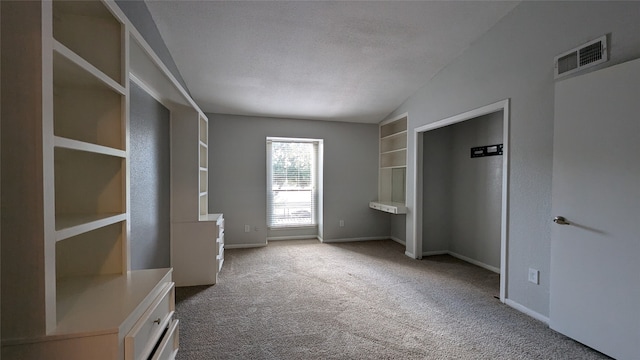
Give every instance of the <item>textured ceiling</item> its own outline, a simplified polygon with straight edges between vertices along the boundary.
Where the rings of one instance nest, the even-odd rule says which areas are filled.
[[[518,2],[490,1],[171,1],[146,1],[147,5],[168,48],[195,100],[205,112],[291,118],[377,123],[400,105],[446,65],[450,63],[513,8]]]

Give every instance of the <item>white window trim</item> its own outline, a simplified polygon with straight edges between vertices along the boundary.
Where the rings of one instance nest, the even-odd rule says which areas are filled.
[[[310,229],[314,228],[321,232],[323,200],[323,148],[323,139],[307,138],[275,137],[266,137],[266,168],[267,206],[266,221],[268,230],[283,230]],[[272,183],[272,168],[271,163],[272,159],[271,142],[311,143],[315,143],[317,147],[316,152],[315,166],[314,207],[312,213],[312,218],[316,222],[313,224],[296,224],[277,226],[273,226],[270,224]]]

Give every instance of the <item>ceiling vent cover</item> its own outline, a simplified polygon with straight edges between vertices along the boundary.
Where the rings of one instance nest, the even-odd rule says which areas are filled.
[[[554,74],[556,79],[596,65],[608,61],[607,50],[607,36],[605,35],[555,57],[554,61],[555,63]]]

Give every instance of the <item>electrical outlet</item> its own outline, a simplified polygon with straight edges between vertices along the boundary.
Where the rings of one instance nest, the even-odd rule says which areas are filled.
[[[537,285],[539,284],[539,271],[535,269],[531,268],[529,268],[528,279],[528,281]]]
[[[256,226],[254,226],[254,231],[257,232],[259,231],[259,228]]]
[[[342,227],[344,227],[344,220],[340,220],[339,222],[339,226]]]
[[[244,232],[248,233],[249,232],[251,231],[251,226],[249,225],[244,225]]]

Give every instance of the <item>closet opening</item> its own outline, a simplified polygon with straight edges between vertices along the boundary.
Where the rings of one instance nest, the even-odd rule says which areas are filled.
[[[415,129],[415,149],[414,234],[416,255],[425,256],[448,254],[499,274],[500,278],[500,301],[505,302],[507,295],[507,261],[508,167],[509,101],[505,100],[420,127]]]

